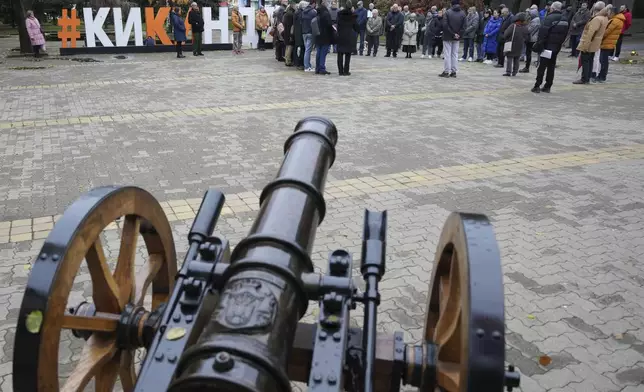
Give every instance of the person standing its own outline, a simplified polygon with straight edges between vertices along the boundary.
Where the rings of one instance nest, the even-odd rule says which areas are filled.
[[[602,39],[600,55],[600,62],[601,66],[597,81],[603,84],[606,80],[609,66],[609,58],[614,53],[616,45],[622,33],[626,18],[622,12],[615,14],[613,7],[609,5],[607,8],[610,8],[607,15],[610,19]]]
[[[326,57],[329,52],[330,45],[334,42],[333,33],[334,27],[332,23],[328,8],[328,0],[322,0],[322,1],[317,11],[318,13],[317,20],[320,34],[314,38],[317,47],[316,54],[316,64],[315,73],[319,75],[330,75],[325,66]]]
[[[331,18],[332,25],[336,27],[337,29],[338,17],[339,9],[338,7],[337,0],[333,0],[329,9],[329,13]],[[337,53],[337,46],[334,42],[333,47],[333,53]]]
[[[314,42],[314,38],[312,32],[311,22],[313,18],[317,16],[317,11],[309,3],[304,9],[302,13],[302,34],[304,42],[305,49],[304,54],[304,58],[303,62],[305,72],[312,72],[314,71],[311,65],[311,55],[313,47]]]
[[[35,59],[40,57],[40,50],[45,43],[45,41],[41,26],[38,20],[34,15],[33,10],[28,10],[26,14],[27,16],[25,23],[32,47]]]
[[[475,43],[477,56],[476,62],[484,62],[485,52],[483,48],[483,44],[485,36],[485,27],[490,18],[490,14],[488,10],[484,11],[486,12],[481,12],[480,15],[478,26],[475,39]]]
[[[363,57],[366,31],[366,27],[368,19],[367,14],[367,10],[363,6],[363,2],[358,0],[357,7],[355,13],[359,30],[359,55]]]
[[[339,11],[338,15],[337,36],[337,59],[338,71],[340,76],[347,76],[351,75],[350,70],[350,62],[353,50],[355,50],[357,38],[357,34],[359,30],[359,25],[357,21],[358,14],[351,12],[352,4],[350,0],[345,3],[346,4],[345,8]]]
[[[577,49],[581,54],[582,73],[581,78],[573,82],[573,84],[586,84],[590,83],[591,76],[595,54],[600,50],[602,39],[608,23],[607,15],[609,10],[603,7],[586,25]]]
[[[528,30],[529,36],[525,43],[525,67],[518,71],[521,73],[529,73],[529,71],[532,59],[532,49],[534,45],[538,39],[539,30],[541,25],[541,21],[537,10],[531,8],[528,12],[530,19],[528,23]]]
[[[629,9],[624,5],[620,5],[620,12],[624,17],[624,24],[620,35],[619,36],[612,59],[614,61],[618,61],[621,52],[622,42],[624,34],[628,31],[632,24],[632,14]]]
[[[175,7],[170,16],[173,29],[176,49],[177,54],[177,58],[184,58],[182,50],[182,44],[187,40],[186,34],[185,21],[180,17],[181,11],[180,7]]]
[[[488,21],[485,27],[484,34],[484,39],[483,48],[486,54],[486,60],[483,62],[486,64],[492,64],[495,57],[497,53],[498,42],[497,42],[500,29],[501,29],[502,20],[499,16],[498,10],[494,10],[492,16]]]
[[[256,31],[258,35],[258,39],[257,48],[260,52],[265,50],[265,40],[269,24],[269,18],[264,6],[262,4],[259,9],[256,13],[255,17]]]
[[[400,11],[398,5],[394,4],[391,12],[387,16],[385,24],[387,37],[387,41],[386,45],[387,53],[384,57],[391,57],[393,51],[393,57],[396,58],[398,50],[400,46],[400,37],[402,34],[404,22],[404,17]]]
[[[440,58],[443,52],[443,25],[444,13],[442,9],[437,12],[437,15],[433,18],[432,23],[430,26],[432,37],[431,49],[431,53],[428,57],[436,56],[436,58]]]
[[[579,53],[578,54],[577,48],[581,34],[582,34],[586,23],[590,20],[591,16],[590,12],[588,9],[588,5],[585,1],[574,15],[571,21],[570,34],[570,42],[572,51],[569,57],[578,57]]]
[[[273,42],[275,53],[275,57],[277,61],[281,62],[285,62],[285,47],[283,39],[283,17],[286,10],[286,6],[289,0],[281,0],[280,6],[274,11],[273,16],[273,26],[272,30],[273,36]]]
[[[463,56],[459,61],[465,61],[472,62],[474,54],[474,40],[476,37],[479,24],[479,16],[476,10],[476,7],[470,7],[467,14],[466,19],[466,24],[465,29],[463,35],[464,49]]]
[[[298,3],[294,18],[293,32],[294,40],[294,47],[293,60],[297,70],[304,70],[303,63],[305,48],[302,31],[302,16],[304,8],[309,4],[306,0],[302,0]]]
[[[428,12],[426,17],[424,26],[421,26],[421,33],[419,33],[424,35],[421,59],[426,55],[431,59],[431,52],[433,37],[430,27],[434,18],[435,18],[437,14],[436,10],[437,8],[436,6],[432,6]]]
[[[231,20],[233,27],[233,54],[241,54],[243,53],[241,49],[242,45],[242,33],[245,28],[245,23],[241,14],[240,14],[238,6],[234,6],[232,12],[232,16]]]
[[[503,68],[504,66],[505,57],[503,51],[504,43],[505,43],[503,34],[514,22],[514,16],[507,7],[503,7],[501,13],[502,21],[499,33],[497,37],[497,57],[498,61],[495,67],[499,68]]]
[[[421,8],[420,8],[416,10],[416,20],[418,23],[419,30],[416,36],[417,38],[416,46],[417,50],[422,50],[422,44],[423,46],[426,17]]]
[[[515,23],[506,30],[503,34],[506,43],[511,43],[511,47],[510,50],[504,53],[507,57],[506,71],[502,76],[516,76],[519,70],[520,62],[520,57],[525,43],[529,38],[529,31],[526,22],[527,17],[525,13],[518,13],[515,18]]]
[[[199,10],[198,4],[196,2],[192,2],[190,6],[191,8],[188,17],[189,24],[191,25],[192,39],[192,47],[194,56],[204,56],[201,49],[202,41],[202,34],[204,30],[204,21]]]
[[[406,58],[412,58],[411,54],[416,52],[416,44],[417,40],[416,37],[418,33],[418,24],[415,13],[412,13],[409,18],[404,24],[404,33],[402,43],[403,47],[402,48],[403,52],[407,53]]]
[[[377,9],[373,9],[372,12],[372,17],[368,20],[366,28],[367,34],[367,41],[368,45],[367,50],[367,56],[370,56],[373,52],[373,57],[376,57],[379,46],[379,39],[383,32],[383,22],[381,18]]]
[[[443,73],[439,74],[439,77],[455,77],[458,70],[458,63],[459,43],[466,26],[466,14],[460,9],[460,0],[452,0],[452,7],[446,13],[443,18],[443,50],[445,54],[444,59],[444,69]]]
[[[562,3],[556,0],[551,6],[551,12],[543,21],[540,27],[537,41],[533,47],[535,52],[539,53],[540,57],[535,84],[531,91],[535,93],[545,92],[549,93],[553,83],[556,65],[557,57],[568,34],[569,26],[561,11]],[[543,50],[549,50],[551,53],[550,58],[542,57]],[[544,72],[546,75],[546,84],[540,89],[544,76]]]
[[[283,18],[283,22],[284,30],[283,32],[284,42],[286,46],[285,53],[285,64],[288,68],[294,65],[293,61],[294,55],[294,28],[295,6],[294,0],[291,0],[287,8]]]
[[[544,9],[542,9],[539,13],[540,17],[542,20],[550,13],[550,9],[553,2],[552,1],[548,1]],[[563,15],[563,12],[562,13]]]

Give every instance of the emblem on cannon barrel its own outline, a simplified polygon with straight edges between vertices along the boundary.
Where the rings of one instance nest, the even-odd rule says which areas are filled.
[[[239,332],[264,329],[272,325],[276,314],[276,300],[267,283],[258,279],[247,278],[234,281],[225,289],[216,312],[215,319],[222,326]]]
[[[316,116],[301,120],[285,144],[283,161],[277,176],[261,193],[259,211],[248,235],[231,251],[226,239],[212,235],[226,199],[222,193],[211,188],[205,194],[188,235],[188,247],[183,264],[177,264],[172,229],[160,203],[151,194],[139,188],[111,186],[93,189],[75,201],[58,221],[34,261],[21,306],[16,329],[13,368],[13,387],[16,392],[84,391],[93,380],[96,391],[112,391],[118,379],[125,392],[201,391],[234,392],[292,392],[291,381],[306,382],[312,392],[397,392],[403,384],[416,387],[422,392],[499,392],[518,387],[520,376],[511,365],[506,369],[503,277],[501,259],[492,226],[484,215],[455,212],[446,220],[435,255],[421,342],[405,343],[403,332],[378,333],[379,283],[386,273],[387,211],[365,211],[360,257],[342,249],[329,249],[326,274],[316,273],[311,257],[316,230],[325,216],[324,184],[336,156],[337,130],[333,122]],[[85,341],[77,366],[67,375],[58,357],[64,332]],[[87,268],[92,286],[84,301],[70,301],[75,276]],[[109,227],[121,229],[119,254],[105,253],[102,242]],[[319,303],[316,323],[299,322],[310,301]],[[360,305],[364,308],[362,328],[351,328],[351,311]],[[355,257],[364,282],[362,291],[353,279]],[[144,265],[135,267],[135,255],[146,255]],[[136,351],[144,349],[146,358],[138,365]],[[113,272],[106,255],[118,257]]]

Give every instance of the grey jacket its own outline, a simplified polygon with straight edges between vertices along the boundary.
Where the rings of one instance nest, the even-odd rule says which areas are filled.
[[[588,9],[584,10],[580,8],[574,15],[571,22],[570,31],[570,35],[580,35],[583,33],[586,23],[591,19],[591,14]]]
[[[366,31],[368,36],[379,36],[383,34],[383,22],[381,16],[376,16],[378,17],[373,17],[368,19],[366,27]]]
[[[537,10],[531,10],[530,13],[530,17],[532,18],[528,26],[530,37],[528,42],[532,42],[533,43],[537,42],[538,38],[539,28],[540,30],[541,21]]]
[[[463,38],[467,39],[471,39],[475,38],[478,29],[479,21],[479,16],[477,12],[472,14],[468,13],[466,17],[466,21],[465,30],[463,34]]]

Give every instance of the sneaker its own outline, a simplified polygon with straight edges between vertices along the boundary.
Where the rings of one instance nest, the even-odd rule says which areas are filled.
[[[427,57],[428,59],[432,59],[432,55],[428,55]]]
[[[534,93],[539,93],[542,91],[538,88],[540,87],[535,87],[537,86],[533,87],[530,91]]]
[[[612,61],[618,62],[616,61],[619,61],[619,57],[614,57],[613,56]]]
[[[542,87],[541,90],[541,92],[548,93],[550,93],[550,87]]]
[[[597,84],[597,78],[591,78],[591,83],[595,84],[596,82]]]
[[[523,68],[518,71],[520,73],[529,73],[529,69],[527,68]]]
[[[466,60],[469,62],[473,62],[473,58],[471,57],[470,57]]]
[[[421,55],[420,58],[423,59],[425,58],[425,55]]]
[[[303,71],[306,72],[314,72],[314,69],[312,68],[307,68]]]
[[[467,59],[463,58],[459,58],[458,61],[461,62],[465,61]]]
[[[476,62],[480,63],[484,63],[484,60],[482,59],[477,59]]]
[[[454,78],[456,78],[457,77],[456,72],[453,72],[449,74],[449,77]]]
[[[450,74],[449,73],[444,71],[445,72],[443,72],[437,76],[442,77],[446,78],[450,76]]]

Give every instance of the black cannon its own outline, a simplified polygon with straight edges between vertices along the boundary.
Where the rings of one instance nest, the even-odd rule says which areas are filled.
[[[71,205],[53,229],[34,262],[20,310],[15,339],[13,379],[15,391],[83,391],[93,379],[96,391],[112,391],[118,378],[124,391],[146,392],[173,391],[205,391],[288,392],[292,381],[306,382],[310,391],[397,391],[405,384],[423,391],[494,392],[519,386],[519,375],[511,365],[506,369],[503,283],[499,252],[491,225],[484,215],[453,213],[447,220],[440,238],[429,288],[424,335],[419,344],[405,344],[402,331],[389,335],[376,332],[380,295],[378,286],[386,271],[387,212],[365,211],[359,269],[366,284],[361,291],[351,276],[356,263],[350,253],[340,248],[329,253],[327,273],[315,274],[311,254],[316,232],[325,215],[324,187],[328,171],[334,162],[337,131],[331,121],[314,117],[301,120],[285,144],[285,157],[275,180],[262,189],[260,209],[249,234],[231,252],[227,240],[212,235],[226,198],[217,190],[207,190],[188,236],[189,248],[179,271],[170,225],[160,204],[147,192],[137,187],[101,187],[88,192]],[[65,379],[58,357],[62,330],[70,330],[75,338],[86,340],[78,364]],[[101,240],[101,233],[120,218],[121,240],[115,268],[111,271]],[[81,268],[89,273],[92,285],[92,302],[68,303],[74,279]],[[313,324],[300,323],[311,300],[319,304],[318,321]],[[350,328],[350,315],[359,303],[365,308],[363,328]],[[143,238],[146,262],[136,275],[134,264],[139,235]],[[146,356],[137,366],[135,354],[144,350]]]

